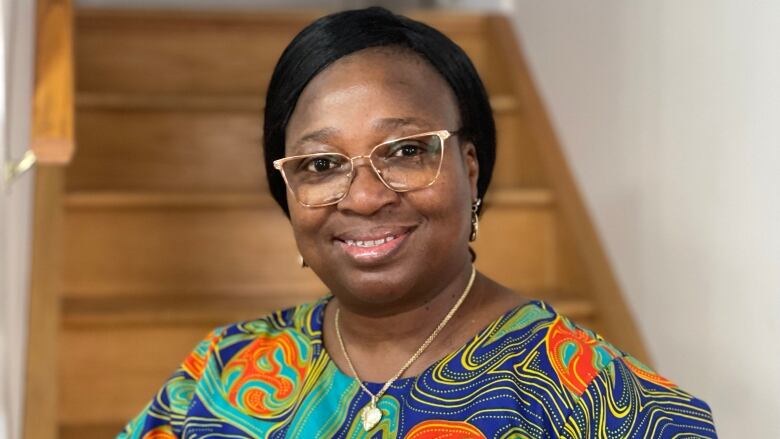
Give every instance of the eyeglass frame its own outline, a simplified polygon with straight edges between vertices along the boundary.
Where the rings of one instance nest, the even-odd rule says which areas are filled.
[[[356,167],[355,160],[363,158],[367,160],[374,174],[384,186],[396,193],[403,193],[423,189],[432,186],[438,179],[440,174],[445,152],[446,140],[458,134],[457,130],[453,131],[445,130],[437,130],[435,131],[425,132],[389,140],[378,144],[371,148],[370,153],[351,157],[338,152],[325,152],[299,155],[281,158],[273,161],[273,167],[281,173],[287,187],[290,192],[298,203],[305,207],[311,208],[328,206],[336,204],[344,200],[349,193],[355,174]],[[379,169],[377,169],[371,159],[371,155],[379,148],[388,144],[427,135],[435,135],[440,138],[441,144],[441,158],[435,175],[431,182],[422,186],[410,189],[396,189],[390,186],[383,178]],[[336,155],[341,156],[349,160],[351,169],[348,174],[349,184],[341,197],[333,201],[319,204],[306,204],[299,200],[295,192],[291,187],[283,168],[284,163],[295,159],[316,157],[321,156],[331,156]]]

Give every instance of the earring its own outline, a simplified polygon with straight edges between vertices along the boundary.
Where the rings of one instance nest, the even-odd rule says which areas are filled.
[[[303,258],[303,256],[299,254],[298,257],[298,262],[300,266],[300,268],[307,268],[308,266],[308,265]]]
[[[472,205],[471,220],[471,232],[469,240],[470,242],[474,242],[478,238],[479,224],[479,216],[478,212],[482,201],[481,198],[477,198]]]

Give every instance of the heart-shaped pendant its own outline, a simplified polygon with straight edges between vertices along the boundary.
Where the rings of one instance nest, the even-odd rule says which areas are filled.
[[[373,404],[368,404],[361,412],[361,418],[363,426],[365,431],[369,431],[376,426],[379,421],[381,420],[382,414],[381,410]]]

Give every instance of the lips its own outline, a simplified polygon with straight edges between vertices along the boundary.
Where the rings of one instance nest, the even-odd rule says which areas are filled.
[[[343,233],[337,236],[335,241],[340,249],[351,259],[359,264],[364,265],[366,264],[373,265],[381,263],[387,260],[401,248],[413,230],[411,227],[381,227],[365,230],[355,230]]]

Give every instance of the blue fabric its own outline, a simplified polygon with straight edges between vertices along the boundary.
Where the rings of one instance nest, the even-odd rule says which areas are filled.
[[[341,372],[323,348],[321,330],[326,299],[278,312],[268,317],[217,329],[201,342],[143,411],[119,434],[119,438],[377,438],[680,438],[715,438],[716,434],[709,407],[588,330],[580,328],[542,302],[532,302],[507,312],[458,350],[434,364],[417,377],[398,379],[377,403],[384,416],[372,430],[365,432],[359,414],[370,400],[355,380]],[[365,383],[376,394],[382,383]]]

